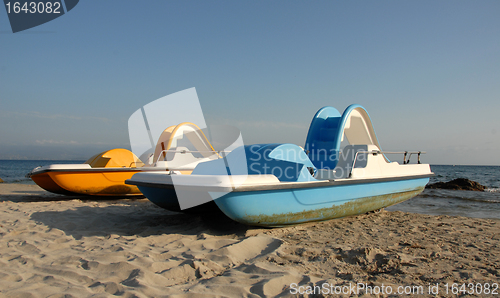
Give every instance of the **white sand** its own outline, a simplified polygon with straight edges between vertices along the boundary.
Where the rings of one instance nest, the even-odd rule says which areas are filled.
[[[398,212],[382,212],[354,217],[282,228],[262,229],[245,226],[218,215],[198,216],[169,212],[155,206],[146,199],[97,200],[89,197],[68,198],[43,191],[38,186],[1,183],[0,188],[0,296],[12,297],[108,297],[115,295],[123,297],[234,297],[289,296],[299,290],[297,285],[320,287],[324,284],[335,286],[363,283],[374,286],[388,285],[392,287],[420,285],[427,291],[429,285],[439,283],[439,297],[446,296],[444,284],[463,283],[500,283],[500,221],[458,217],[421,215]]]

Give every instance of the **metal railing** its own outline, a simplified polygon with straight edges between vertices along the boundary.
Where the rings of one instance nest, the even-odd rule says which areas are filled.
[[[422,154],[426,154],[426,152],[422,151],[384,151],[374,150],[372,151],[357,151],[355,155],[352,167],[349,174],[350,178],[352,174],[352,171],[355,167],[356,162],[359,154],[372,154],[375,156],[379,154],[404,154],[404,157],[403,164],[409,164],[411,156],[416,153],[418,157],[417,163],[421,165],[420,155]],[[408,155],[408,160],[407,158]]]
[[[421,154],[425,154],[427,153],[423,151],[411,152],[405,151],[404,154],[404,162],[402,163],[407,164],[408,164],[410,160],[412,154],[417,154],[418,156],[418,164],[421,164],[420,157]],[[408,155],[409,153],[408,160],[406,160],[407,153]]]
[[[223,155],[227,155],[226,151],[222,150],[218,151],[212,150],[174,150],[170,149],[168,150],[163,150],[159,152],[159,155],[155,163],[157,163],[162,157],[165,161],[166,156],[167,155],[162,153],[164,153],[171,152],[183,154],[195,152],[198,153],[203,153],[211,152],[217,154],[218,158],[223,158],[221,155],[222,152],[224,152]]]

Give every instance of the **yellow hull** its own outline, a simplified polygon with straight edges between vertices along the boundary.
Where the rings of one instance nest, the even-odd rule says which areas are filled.
[[[47,173],[55,184],[67,191],[73,193],[86,195],[109,196],[142,195],[142,194],[136,186],[131,185],[127,185],[124,183],[126,179],[130,179],[134,174],[139,172],[139,170],[115,171],[100,171],[75,172],[67,171],[69,172],[61,171]]]
[[[44,189],[50,192],[59,194],[68,195],[77,195],[77,193],[74,193],[67,190],[58,185],[49,175],[48,173],[42,173],[31,176],[32,180],[39,186]]]

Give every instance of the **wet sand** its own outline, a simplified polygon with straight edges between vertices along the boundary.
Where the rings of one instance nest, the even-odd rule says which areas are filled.
[[[362,296],[383,291],[378,296],[408,296],[409,291],[424,291],[423,297],[452,297],[453,284],[473,283],[493,292],[495,283],[500,284],[500,221],[464,217],[436,216],[384,211],[346,218],[281,228],[265,229],[241,225],[218,214],[200,216],[170,212],[157,207],[144,198],[110,200],[87,197],[68,197],[51,194],[34,185],[0,183],[0,297],[108,297],[112,295],[123,297],[246,297],[278,296],[337,297],[338,291],[350,292],[346,296]]]

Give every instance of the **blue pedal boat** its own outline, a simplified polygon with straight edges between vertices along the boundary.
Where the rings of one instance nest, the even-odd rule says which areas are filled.
[[[238,147],[227,154],[221,153],[221,158],[197,164],[191,175],[180,175],[170,172],[137,173],[125,183],[136,185],[148,199],[159,206],[173,211],[208,210],[213,203],[228,217],[244,224],[270,227],[290,225],[313,221],[320,221],[365,213],[393,205],[411,198],[422,192],[433,174],[429,165],[420,163],[420,152],[389,152],[381,150],[368,113],[361,105],[350,105],[342,115],[333,107],[325,107],[319,110],[313,118],[306,140],[305,148],[292,144],[257,144]],[[391,162],[386,156],[395,153],[405,154],[403,163]],[[418,155],[418,163],[408,162],[413,154]]]

